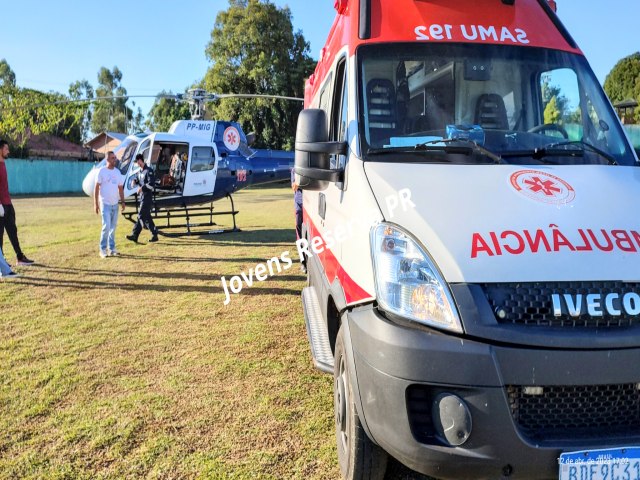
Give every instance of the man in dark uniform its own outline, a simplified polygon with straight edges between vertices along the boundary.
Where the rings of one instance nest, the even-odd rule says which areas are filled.
[[[155,177],[153,169],[145,164],[144,158],[142,154],[137,154],[135,160],[140,169],[134,182],[139,186],[138,191],[140,198],[140,204],[138,214],[138,218],[131,235],[127,235],[126,238],[137,243],[139,235],[144,227],[151,231],[152,237],[149,242],[158,242],[158,231],[153,221],[151,214],[153,191],[154,191]]]
[[[302,239],[303,208],[303,199],[302,190],[300,190],[299,186],[295,181],[295,176],[294,169],[291,169],[291,181],[292,189],[294,193],[294,204],[296,219],[296,233],[297,239]],[[306,274],[306,259],[301,257],[301,270]]]

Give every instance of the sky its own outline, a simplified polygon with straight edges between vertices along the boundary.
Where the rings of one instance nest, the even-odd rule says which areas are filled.
[[[155,95],[162,90],[179,92],[203,77],[209,65],[204,53],[218,12],[228,7],[228,0],[198,0],[189,4],[166,0],[113,0],[109,2],[90,0],[67,0],[61,3],[42,0],[1,0],[0,59],[5,58],[15,73],[18,86],[67,93],[69,83],[86,78],[95,88],[100,67],[118,67],[123,74],[122,84],[130,95]],[[559,16],[584,53],[601,83],[619,59],[640,50],[640,0],[557,0]],[[310,53],[313,58],[318,57],[334,18],[333,0],[271,0],[278,6],[289,6],[295,30],[300,30],[310,44]],[[149,99],[137,99],[136,103],[146,115],[154,101]],[[484,4],[500,0],[482,0]]]

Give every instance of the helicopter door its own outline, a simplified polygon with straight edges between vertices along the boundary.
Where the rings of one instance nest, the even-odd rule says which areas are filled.
[[[133,182],[139,168],[134,161],[135,155],[138,149],[138,143],[127,139],[115,150],[116,156],[120,160],[119,167],[121,173],[125,176],[124,191],[125,199],[136,193],[137,187]],[[143,142],[141,149],[149,146],[151,140],[148,139]]]
[[[184,196],[208,195],[212,194],[214,190],[218,164],[218,155],[216,145],[209,145],[207,146],[193,146],[188,160],[184,186]]]

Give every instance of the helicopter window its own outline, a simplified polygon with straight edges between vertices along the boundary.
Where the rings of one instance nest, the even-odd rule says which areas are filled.
[[[215,164],[215,156],[212,147],[194,147],[192,151],[191,168],[189,169],[193,172],[207,171],[213,169]]]
[[[126,175],[128,171],[131,162],[138,145],[138,143],[130,139],[126,139],[118,148],[115,152],[116,157],[119,161],[119,169],[123,175]]]
[[[141,152],[140,152],[143,156],[145,163],[149,164],[150,146],[150,140],[145,140],[142,144],[140,148]]]

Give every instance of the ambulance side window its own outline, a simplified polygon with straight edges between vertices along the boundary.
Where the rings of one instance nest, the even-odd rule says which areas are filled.
[[[332,74],[330,73],[324,85],[320,94],[319,104],[319,108],[325,111],[328,119],[330,113],[330,109],[331,89],[330,89],[332,82]]]
[[[330,131],[330,139],[333,141],[347,141],[347,135],[348,101],[348,96],[346,76],[346,61],[343,59],[337,68],[337,72],[333,100],[333,106],[331,114]],[[346,160],[345,155],[333,155],[331,158],[331,168],[344,168]]]

